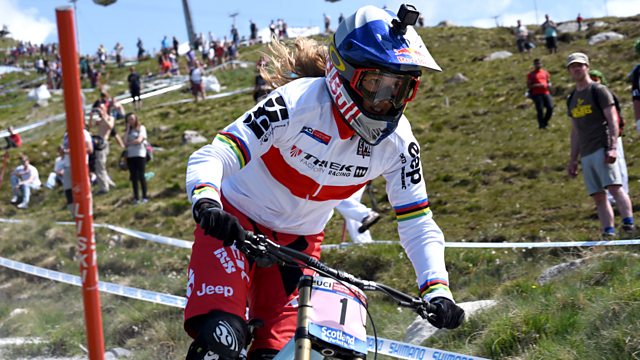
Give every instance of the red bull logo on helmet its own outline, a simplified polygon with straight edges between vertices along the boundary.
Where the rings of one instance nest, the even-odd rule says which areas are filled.
[[[419,49],[411,48],[401,48],[399,49],[394,49],[394,53],[396,56],[396,58],[399,62],[409,64],[414,64],[420,66],[428,66],[428,56]]]

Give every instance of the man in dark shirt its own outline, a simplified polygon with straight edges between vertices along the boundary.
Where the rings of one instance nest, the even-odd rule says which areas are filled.
[[[605,189],[609,191],[614,198],[619,212],[622,217],[622,230],[629,232],[634,230],[634,223],[631,202],[628,196],[622,189],[622,183],[619,167],[615,163],[617,159],[617,139],[619,130],[614,111],[614,102],[612,94],[605,86],[593,82],[588,74],[589,68],[589,60],[586,54],[580,53],[573,53],[568,57],[567,66],[568,72],[577,85],[568,102],[568,115],[572,121],[570,162],[567,167],[567,174],[572,177],[577,176],[578,166],[578,160],[580,156],[584,180],[588,193],[594,200],[602,229],[603,237],[616,236],[614,225],[614,214],[606,194]]]
[[[127,79],[129,84],[129,89],[131,96],[133,100],[134,110],[140,110],[142,103],[140,96],[141,88],[141,80],[139,75],[133,66],[129,68],[131,69]]]

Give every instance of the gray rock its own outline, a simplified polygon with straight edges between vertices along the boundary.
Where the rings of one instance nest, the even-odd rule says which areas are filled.
[[[114,348],[105,352],[105,360],[112,360],[128,358],[132,357],[132,353],[128,350],[123,348]]]
[[[590,38],[589,37],[588,43],[589,45],[593,45],[604,41],[615,40],[620,40],[624,39],[625,36],[621,34],[614,32],[604,32],[595,35]]]
[[[435,26],[440,27],[452,27],[457,26],[454,23],[448,20],[445,20],[440,22]]]
[[[567,22],[558,24],[557,29],[558,33],[578,32],[578,23],[575,21],[569,21],[571,22]],[[581,31],[584,31],[588,29],[588,25],[583,22]]]
[[[406,342],[413,344],[419,345],[438,331],[440,330],[431,325],[427,320],[417,317],[415,321],[408,327],[404,340]],[[496,305],[498,301],[492,300],[481,300],[479,301],[474,301],[462,303],[458,303],[459,306],[465,310],[466,316],[467,318],[472,316],[478,312]]]
[[[456,84],[463,83],[468,81],[470,80],[461,73],[457,73],[452,77],[446,80],[445,83],[446,84]]]
[[[486,61],[492,61],[494,60],[507,58],[512,56],[513,55],[511,52],[507,51],[499,51],[492,53],[484,58],[483,60]]]
[[[204,143],[209,142],[209,140],[194,130],[185,130],[182,137],[182,143],[185,144],[193,144]]]

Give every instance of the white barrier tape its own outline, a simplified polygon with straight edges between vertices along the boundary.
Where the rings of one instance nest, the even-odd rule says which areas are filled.
[[[186,298],[178,296],[161,293],[124,286],[108,282],[99,281],[99,291],[121,296],[175,307],[184,308],[186,304]],[[46,269],[0,257],[0,265],[14,270],[56,281],[72,285],[81,286],[81,280],[79,276],[72,275],[56,271]]]
[[[149,233],[141,231],[129,229],[109,224],[93,223],[94,227],[100,228],[104,228],[133,237],[158,243],[175,246],[177,247],[191,249],[193,242]],[[17,224],[25,222],[29,220],[9,219],[0,218],[0,223],[13,223]],[[58,221],[54,224],[61,225],[77,226],[75,222],[63,221]]]
[[[569,247],[621,246],[632,245],[640,245],[640,239],[628,239],[626,240],[590,241],[578,242],[573,241],[565,242],[530,242],[508,243],[468,242],[445,242],[445,247],[452,248],[546,248]],[[95,227],[102,227],[134,237],[141,239],[183,248],[191,248],[193,242],[185,240],[162,236],[108,224],[94,224]],[[340,249],[352,246],[367,245],[378,245],[399,244],[399,241],[383,240],[377,240],[361,244],[355,243],[327,244],[320,245],[323,250],[334,249]],[[0,223],[22,223],[27,220],[0,218]],[[54,223],[61,225],[75,225],[75,222],[59,222]]]
[[[440,360],[487,360],[489,359],[461,354],[432,348],[424,347],[378,337],[377,340],[377,353],[401,359],[412,360],[425,360],[429,359]],[[369,335],[367,338],[368,352],[375,352],[375,339]]]
[[[410,344],[378,337],[378,353],[402,359],[413,360],[439,359],[462,360],[487,360],[482,358],[414,345]],[[103,281],[99,281],[99,290],[111,294],[173,307],[184,308],[186,305],[186,298],[178,296],[130,287]],[[0,257],[0,265],[17,271],[68,284],[77,286],[81,286],[81,281],[80,277],[27,264]],[[370,336],[367,337],[368,349],[371,352],[375,351],[375,339]]]
[[[205,97],[205,100],[209,100],[226,97],[238,94],[245,93],[253,91],[253,88],[244,88],[228,92],[211,95]],[[168,106],[192,102],[196,101],[192,98],[186,98],[188,99],[184,99],[168,102],[158,106]]]

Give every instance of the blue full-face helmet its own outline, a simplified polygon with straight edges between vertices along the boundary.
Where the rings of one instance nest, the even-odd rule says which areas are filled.
[[[395,130],[407,103],[415,98],[423,68],[441,71],[422,40],[411,25],[415,23],[419,14],[414,7],[403,5],[397,17],[392,12],[372,6],[366,6],[359,9],[352,15],[341,22],[330,45],[326,71],[326,82],[334,103],[343,118],[363,140],[372,145],[376,145]]]

